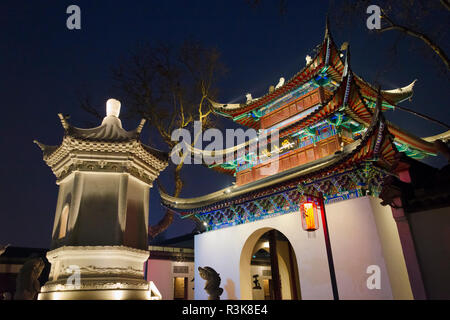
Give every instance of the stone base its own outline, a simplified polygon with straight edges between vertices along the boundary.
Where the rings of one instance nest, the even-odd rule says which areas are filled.
[[[151,300],[150,293],[149,291],[141,290],[82,290],[78,291],[57,291],[40,293],[37,300]]]
[[[161,296],[153,283],[145,281],[144,277],[143,266],[149,255],[149,251],[120,246],[86,246],[82,247],[62,247],[48,252],[47,257],[51,265],[49,280],[41,289],[38,300],[77,300],[81,299],[88,300],[115,300],[136,299],[141,300],[160,299]]]

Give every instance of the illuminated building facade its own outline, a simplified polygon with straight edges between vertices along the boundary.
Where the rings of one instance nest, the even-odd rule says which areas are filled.
[[[220,274],[225,291],[222,299],[258,299],[265,297],[278,299],[425,299],[425,291],[411,237],[389,206],[383,206],[379,197],[386,177],[392,176],[402,179],[400,153],[416,160],[437,154],[434,143],[414,136],[385,119],[383,113],[394,108],[401,102],[411,98],[415,81],[405,87],[392,90],[379,90],[352,71],[349,49],[341,50],[336,46],[327,23],[324,39],[313,57],[307,57],[307,65],[287,81],[282,81],[263,96],[255,99],[248,96],[246,103],[226,104],[211,101],[215,112],[244,126],[258,130],[260,136],[276,129],[279,133],[279,144],[269,144],[265,150],[254,151],[249,140],[236,147],[215,151],[222,159],[208,166],[212,169],[235,176],[237,182],[229,187],[197,198],[176,198],[162,193],[162,205],[180,213],[183,218],[192,218],[203,223],[206,231],[195,237],[195,267],[211,266]],[[207,299],[205,291],[195,289],[195,299]],[[203,281],[196,276],[195,288],[202,288]],[[277,169],[270,174],[265,174],[264,170],[271,166]],[[266,265],[265,273],[258,269],[257,265]],[[263,286],[258,279],[269,280]],[[203,152],[192,148],[193,153]]]

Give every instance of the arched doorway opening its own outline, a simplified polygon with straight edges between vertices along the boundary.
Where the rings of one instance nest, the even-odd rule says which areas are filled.
[[[244,246],[241,256],[241,293],[242,299],[259,300],[296,300],[301,299],[297,260],[294,251],[290,242],[282,233],[277,230],[268,228],[264,228],[256,232],[249,238]]]

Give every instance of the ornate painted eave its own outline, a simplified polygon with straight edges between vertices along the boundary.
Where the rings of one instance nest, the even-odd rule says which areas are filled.
[[[326,119],[336,112],[346,113],[356,120],[356,121],[368,126],[372,117],[372,112],[368,109],[360,95],[355,83],[352,77],[352,73],[349,73],[344,79],[345,85],[340,86],[329,99],[329,100],[304,118],[281,129],[280,136],[282,137],[299,131],[318,122]]]
[[[402,129],[396,125],[391,122],[387,121],[388,128],[395,138],[395,140],[413,147],[419,150],[427,153],[431,155],[436,155],[437,153],[436,147],[434,146],[432,142],[422,138],[416,136]]]
[[[372,114],[365,105],[363,100],[359,95],[358,90],[349,73],[344,80],[345,85],[341,85],[323,105],[317,108],[302,119],[295,121],[291,124],[288,124],[284,127],[280,128],[280,138],[299,131],[311,125],[324,120],[337,111],[342,109],[342,112],[346,112],[350,114],[355,118],[367,126],[369,125],[372,117]],[[226,161],[225,157],[228,155],[234,159],[235,159],[238,151],[243,149],[247,152],[250,144],[247,140],[247,142],[231,148],[221,150],[217,150],[213,152],[196,149],[188,145],[187,147],[192,154],[200,154],[209,157],[215,156],[222,157],[222,161]],[[232,173],[234,170],[222,170],[228,173]]]
[[[199,209],[195,211],[200,211],[204,208],[212,204],[230,199],[238,198],[255,191],[262,189],[266,189],[293,179],[313,173],[319,170],[330,166],[338,162],[344,155],[352,151],[356,148],[357,142],[344,147],[344,149],[342,153],[338,155],[331,155],[308,163],[292,169],[246,184],[242,186],[236,186],[234,185],[203,196],[192,198],[183,198],[173,197],[160,190],[160,193],[163,205],[180,212],[186,211],[190,211],[193,209]]]
[[[315,108],[311,108],[312,111],[304,117],[293,121],[284,125],[279,129],[281,138],[300,131],[328,118],[337,112],[348,116],[364,127],[369,127],[373,114],[373,107],[370,108],[363,97],[362,90],[358,84],[364,85],[351,70],[349,49],[347,48],[343,78],[339,86],[328,99],[328,100],[321,105]],[[431,155],[436,155],[435,147],[431,144],[395,126],[388,122],[387,124],[395,138],[396,144],[402,147],[408,155],[419,159]],[[406,87],[394,90],[385,91],[381,90],[380,96],[382,101],[381,106],[382,111],[386,111],[386,98],[382,93],[391,95],[404,94],[411,95],[415,81]],[[235,173],[235,169],[222,167],[219,164],[211,167],[217,171],[231,175]],[[234,151],[231,149],[225,152],[228,154]],[[217,151],[219,155],[223,151]],[[226,162],[224,157],[223,162]]]
[[[394,108],[398,104],[404,101],[412,98],[414,91],[413,91],[415,84],[418,80],[414,80],[413,82],[406,86],[390,90],[381,90],[381,94],[383,98],[383,111]],[[360,76],[355,75],[355,79],[357,83],[361,88],[361,91],[364,97],[367,97],[370,101],[375,101],[376,97],[376,88],[371,84]]]
[[[288,124],[284,127],[280,128],[280,138],[298,131],[315,124],[326,119],[339,110],[341,110],[341,113],[346,113],[358,121],[366,126],[369,126],[373,116],[372,112],[368,108],[359,93],[359,89],[356,85],[351,76],[352,75],[351,70],[344,80],[345,85],[341,85],[328,100],[328,101],[303,118],[295,121],[291,124]],[[215,151],[215,155],[226,155],[234,153],[243,148],[248,147],[249,143],[246,143],[233,148]],[[203,152],[196,149],[196,152]],[[236,157],[235,153],[234,158]]]
[[[364,135],[362,139],[353,143],[346,145],[341,152],[319,159],[277,174],[272,175],[242,186],[232,186],[201,197],[191,198],[184,199],[170,196],[160,191],[163,205],[178,212],[185,216],[189,216],[195,213],[212,210],[212,208],[228,206],[235,201],[244,201],[249,198],[253,198],[256,196],[251,192],[258,192],[258,197],[267,192],[267,194],[290,188],[294,188],[300,184],[329,176],[369,162],[371,167],[379,167],[381,171],[393,164],[396,151],[384,122],[381,111],[378,107],[373,117],[371,125]]]

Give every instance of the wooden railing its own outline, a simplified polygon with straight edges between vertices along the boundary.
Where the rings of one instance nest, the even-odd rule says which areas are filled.
[[[271,161],[268,161],[237,173],[236,176],[236,185],[242,185],[264,178],[268,176],[268,171],[270,171],[271,175],[284,171],[327,156],[333,154],[340,149],[340,138],[336,135],[334,135],[318,142],[314,145],[309,145],[302,148],[296,149]],[[273,165],[274,160],[278,162],[278,166],[275,164]],[[272,165],[273,171],[268,169]]]
[[[305,110],[324,102],[329,97],[331,93],[321,87],[319,87],[302,96],[298,99],[263,116],[260,121],[260,128],[264,129],[268,128],[297,114]]]

